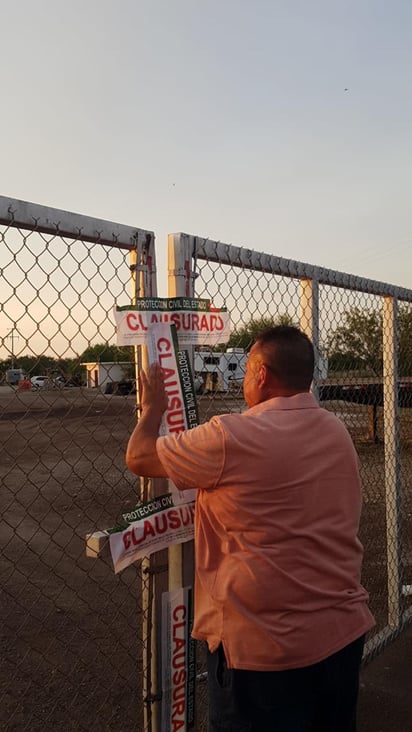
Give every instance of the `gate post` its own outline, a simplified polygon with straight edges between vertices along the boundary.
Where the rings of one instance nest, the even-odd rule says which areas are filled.
[[[300,326],[302,331],[309,337],[312,342],[314,347],[315,360],[314,379],[313,377],[312,392],[317,400],[319,397],[319,375],[320,371],[319,366],[319,282],[313,279],[300,279]]]
[[[395,629],[400,625],[401,601],[401,563],[400,540],[400,467],[399,442],[398,374],[397,355],[398,351],[397,334],[397,299],[393,297],[383,297],[383,326],[382,330],[383,346],[383,379],[384,401],[383,413],[384,421],[385,488],[386,529],[387,535],[387,571],[388,593],[388,626]]]
[[[156,585],[155,555],[142,559],[142,605],[143,673],[142,696],[144,715],[144,732],[160,732],[159,687],[158,654],[160,648],[159,635],[160,631],[157,621],[158,615]],[[136,304],[137,298],[157,296],[154,235],[146,235],[143,240],[140,234],[136,234],[136,248],[130,252],[130,263],[132,294],[132,304]],[[138,379],[140,368],[148,368],[147,346],[134,346],[135,373],[136,385],[136,413],[138,420],[141,413],[139,399]],[[142,477],[138,477],[139,497],[142,502],[150,500],[154,495],[154,480]]]
[[[169,234],[168,239],[168,297],[194,297],[194,280],[195,276],[192,270],[193,246],[193,237],[185,234]],[[168,551],[169,557],[169,592],[193,583],[193,570],[194,542],[190,541],[183,544],[170,546]],[[194,350],[189,347],[189,351]]]

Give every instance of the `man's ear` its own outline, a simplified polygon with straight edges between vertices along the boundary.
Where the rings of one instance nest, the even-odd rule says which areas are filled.
[[[261,388],[267,386],[269,380],[270,374],[269,370],[265,364],[261,364],[258,375],[258,386]]]

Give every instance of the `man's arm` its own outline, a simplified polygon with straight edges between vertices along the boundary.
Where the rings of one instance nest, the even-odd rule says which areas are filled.
[[[140,374],[140,387],[142,415],[129,440],[126,453],[126,466],[137,475],[149,477],[168,477],[158,457],[156,449],[156,443],[162,416],[167,407],[168,401],[159,364],[155,363],[151,366],[147,374],[142,370]]]

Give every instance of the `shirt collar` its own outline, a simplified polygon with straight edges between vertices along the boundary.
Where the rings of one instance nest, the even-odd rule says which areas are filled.
[[[268,410],[287,410],[308,409],[319,408],[319,405],[315,398],[311,392],[304,392],[288,397],[275,397],[262,402],[254,407],[251,409],[257,413]]]

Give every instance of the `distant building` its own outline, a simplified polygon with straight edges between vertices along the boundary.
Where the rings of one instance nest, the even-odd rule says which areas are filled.
[[[23,380],[24,378],[24,373],[23,369],[19,368],[14,368],[12,369],[8,369],[6,372],[6,380],[8,384],[13,385],[18,385],[19,381]]]
[[[87,387],[92,388],[98,387],[104,390],[107,385],[111,383],[119,382],[127,378],[127,373],[132,365],[132,362],[83,362],[81,365],[86,367]]]

